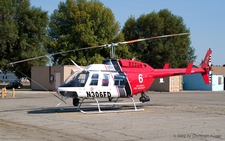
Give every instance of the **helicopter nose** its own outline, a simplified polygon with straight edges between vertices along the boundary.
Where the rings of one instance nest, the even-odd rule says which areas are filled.
[[[68,91],[66,88],[60,87],[57,88],[57,93],[62,96],[65,97],[69,97],[73,98],[78,97],[77,92],[75,91]]]
[[[57,89],[57,93],[62,96],[66,96],[67,92],[64,88],[58,87]]]
[[[68,91],[58,91],[59,94],[63,96],[66,96],[67,92]]]

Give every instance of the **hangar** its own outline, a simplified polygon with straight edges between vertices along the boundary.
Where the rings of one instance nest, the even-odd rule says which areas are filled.
[[[180,76],[173,76],[161,78],[156,78],[153,82],[150,88],[149,87],[149,91],[153,91],[168,92],[178,92],[183,90],[183,80],[182,75],[178,75]]]
[[[59,85],[63,84],[63,83],[66,79],[72,72],[77,70],[77,67],[73,65],[68,65],[64,66],[33,66],[31,69],[31,89],[34,90],[55,90]]]
[[[214,91],[224,91],[225,89],[224,83],[225,77],[225,67],[215,66],[213,66],[212,69],[211,80],[211,84],[207,85],[205,84],[203,79],[202,78],[201,74],[196,74],[184,75],[183,78],[183,90],[197,90]],[[198,66],[192,66],[196,68]]]

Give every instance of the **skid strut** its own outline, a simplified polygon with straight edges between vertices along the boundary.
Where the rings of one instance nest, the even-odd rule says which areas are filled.
[[[82,98],[82,100],[79,105],[78,108],[78,110],[81,110],[79,111],[85,114],[96,114],[105,113],[109,113],[118,112],[116,113],[121,112],[131,112],[142,111],[145,109],[138,109],[136,105],[136,103],[134,100],[133,97],[131,97],[129,98],[133,101],[132,102],[116,103],[118,99],[113,103],[99,103],[97,99],[98,98],[92,98],[97,102],[92,105],[97,105],[98,109],[98,111],[88,112],[86,112],[80,109],[81,106],[85,98]],[[129,104],[133,104],[134,108],[135,109],[127,110],[116,110],[106,111],[102,111],[100,105],[114,105],[111,107],[114,107],[116,105],[127,105]],[[137,103],[141,103],[142,102],[137,102]]]
[[[55,106],[57,107],[63,103],[65,103],[65,101],[69,98],[67,97],[62,97],[64,98],[60,101],[62,102],[60,102]]]

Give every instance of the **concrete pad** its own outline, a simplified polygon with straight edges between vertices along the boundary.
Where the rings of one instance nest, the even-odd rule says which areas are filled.
[[[138,106],[138,108],[144,108],[145,111],[136,112],[96,114],[82,114],[73,107],[72,103],[72,99],[68,99],[66,104],[61,104],[60,107],[54,107],[61,101],[48,92],[38,91],[16,91],[15,98],[12,98],[8,90],[6,98],[0,100],[0,140],[9,141],[31,141],[38,140],[56,141],[79,140],[101,140],[114,141],[135,140],[143,141],[154,140],[158,141],[185,140],[216,140],[220,141],[225,139],[225,92],[184,92],[172,93],[148,92],[147,95],[150,96],[151,100]],[[89,105],[95,101],[89,100],[82,106],[84,110],[97,110],[96,106]],[[126,105],[122,105],[119,109],[129,109],[130,107]],[[120,99],[120,102],[130,102],[130,98],[126,99]],[[103,106],[104,110],[108,110],[110,106]],[[140,95],[134,97],[137,102]],[[99,100],[106,102],[107,98]],[[118,110],[118,106],[117,108],[113,110]]]

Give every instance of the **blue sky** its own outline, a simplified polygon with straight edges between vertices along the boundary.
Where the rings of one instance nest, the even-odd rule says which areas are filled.
[[[195,49],[195,55],[197,55],[196,64],[198,64],[204,57],[207,50],[211,48],[213,52],[212,57],[212,61],[213,65],[221,65],[225,64],[225,10],[224,6],[225,4],[225,0],[100,0],[105,6],[111,9],[116,19],[120,24],[122,28],[125,22],[131,15],[138,19],[141,14],[147,14],[153,11],[157,12],[162,9],[167,9],[171,11],[175,15],[182,17],[186,26],[190,30],[192,34],[190,35],[191,39],[191,44]],[[49,12],[49,16],[57,8],[60,1],[65,2],[65,0],[30,0],[32,6],[40,7],[44,10]]]

